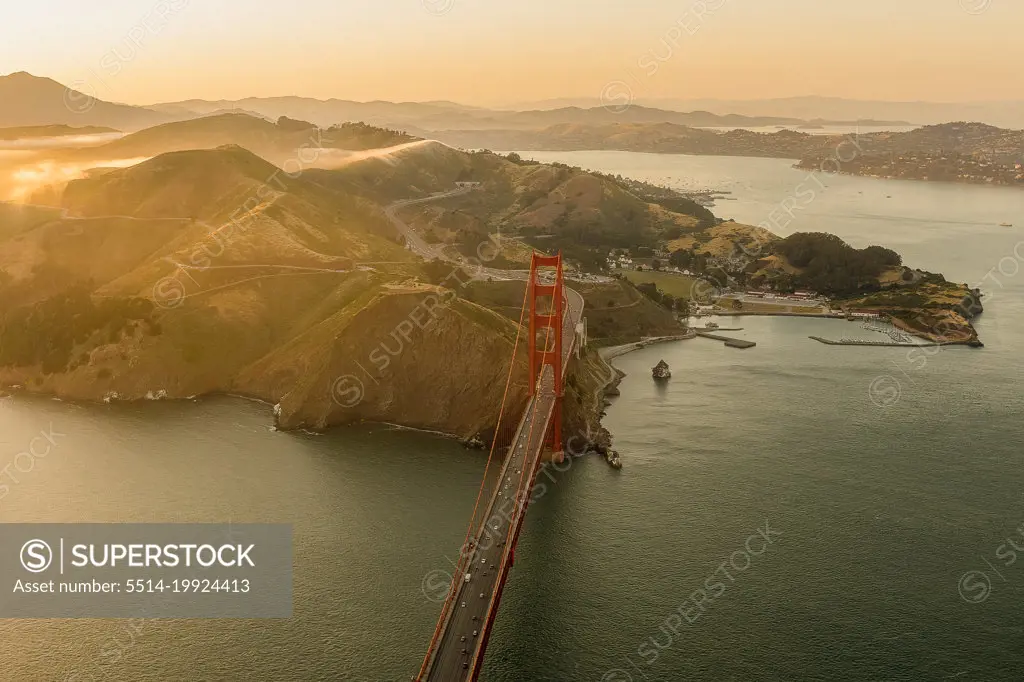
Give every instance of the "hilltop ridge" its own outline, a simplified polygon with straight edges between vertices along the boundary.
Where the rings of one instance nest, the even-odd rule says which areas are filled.
[[[338,149],[358,151],[407,143],[420,139],[398,131],[374,127],[359,123],[350,123],[323,129],[309,122],[283,117],[273,121],[243,113],[230,112],[167,123],[130,134],[104,145],[79,151],[75,156],[93,158],[145,157],[176,151],[217,148],[226,145],[240,146],[272,162],[308,165],[316,161],[323,150]]]

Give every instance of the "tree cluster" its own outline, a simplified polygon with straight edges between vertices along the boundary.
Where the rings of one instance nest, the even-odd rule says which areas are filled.
[[[902,266],[902,257],[892,250],[879,246],[872,246],[862,249],[853,248],[837,236],[824,233],[796,233],[774,244],[774,253],[783,256],[791,265],[803,271],[790,277],[790,284],[795,288],[806,288],[828,295],[841,296],[879,289],[878,277],[888,268]]]
[[[93,299],[87,290],[79,288],[32,305],[16,308],[7,312],[0,321],[0,366],[29,366],[40,365],[43,373],[53,373],[67,369],[78,347],[91,339],[93,346],[119,341],[123,334],[140,325],[150,334],[160,334],[159,325],[150,319],[154,307],[150,300],[139,298],[109,299]]]
[[[650,299],[669,310],[678,312],[684,317],[689,317],[690,302],[687,298],[681,297],[676,297],[659,289],[655,283],[641,283],[636,285],[636,289]]]

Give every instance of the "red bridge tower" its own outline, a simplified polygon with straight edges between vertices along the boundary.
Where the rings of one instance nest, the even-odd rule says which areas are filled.
[[[552,367],[555,397],[549,443],[553,452],[558,453],[562,452],[562,436],[561,432],[563,385],[563,330],[565,310],[565,297],[561,254],[546,256],[534,252],[532,256],[528,292],[530,310],[529,331],[530,396],[534,396],[538,389],[538,380],[547,366]]]

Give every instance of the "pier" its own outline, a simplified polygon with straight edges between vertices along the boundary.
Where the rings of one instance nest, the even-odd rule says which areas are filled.
[[[881,341],[851,339],[831,340],[816,336],[808,336],[812,339],[827,345],[844,346],[896,347],[908,347],[912,348],[932,346],[951,345],[958,342],[949,343],[925,342],[913,342]]]
[[[703,331],[697,331],[696,334],[701,337],[722,341],[729,347],[744,349],[750,348],[756,346],[756,342],[729,337]]]
[[[607,361],[633,351],[653,345],[673,341],[694,339],[696,334],[693,330],[688,330],[685,334],[669,336],[655,337],[649,337],[645,338],[640,341],[622,345],[603,348],[598,351],[601,357]]]

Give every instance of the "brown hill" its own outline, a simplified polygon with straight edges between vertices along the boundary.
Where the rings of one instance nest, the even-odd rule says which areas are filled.
[[[431,142],[416,142],[356,159],[336,170],[307,171],[293,178],[251,152],[236,146],[175,152],[71,182],[58,199],[66,214],[37,212],[20,217],[17,226],[0,234],[0,383],[74,399],[140,399],[147,396],[179,398],[215,392],[243,393],[276,404],[279,425],[318,427],[361,420],[388,421],[469,436],[487,432],[497,412],[516,326],[501,299],[489,300],[488,289],[505,283],[479,282],[444,293],[432,284],[438,264],[423,264],[401,246],[383,208],[393,201],[451,189],[454,181],[478,178],[486,190],[451,198],[482,217],[471,229],[486,232],[500,224],[571,240],[569,229],[597,227],[626,240],[629,228],[658,229],[656,220],[681,224],[693,219],[637,197],[615,180],[573,169],[518,162],[491,154],[468,154]],[[675,328],[672,315],[616,282],[585,294],[602,313],[596,328],[609,339]],[[650,222],[620,225],[618,215],[632,209]],[[521,401],[526,387],[520,378],[511,395]]]
[[[411,205],[400,210],[401,218],[428,237],[428,241],[444,241],[469,255],[483,241],[500,232],[503,237],[518,237],[545,251],[562,250],[565,255],[591,269],[599,268],[610,247],[654,246],[669,236],[699,229],[715,218],[706,209],[668,190],[664,198],[641,197],[622,180],[559,164],[541,164],[487,152],[467,153],[436,142],[423,142],[386,156],[368,159],[331,171],[311,171],[307,176],[317,184],[363,195],[384,203],[405,198],[416,198],[451,190],[456,182],[479,182],[478,189],[441,200]]]
[[[24,71],[0,77],[0,126],[35,126],[57,124],[80,126],[92,125],[105,126],[120,130],[135,130],[183,118],[145,108],[112,103],[103,100],[85,84],[77,89],[63,85],[49,78],[36,77]]]
[[[391,421],[469,436],[485,431],[496,415],[507,367],[493,360],[508,357],[515,329],[511,321],[474,303],[446,296],[442,306],[438,289],[418,282],[427,279],[418,262],[392,239],[379,203],[298,177],[269,182],[278,169],[244,149],[230,148],[169,153],[132,167],[73,182],[62,199],[69,215],[33,213],[0,237],[0,382],[71,399],[179,398],[215,392],[235,392],[279,404],[278,421],[283,427],[322,426],[361,420]],[[352,403],[337,382],[351,376],[361,377],[361,399]],[[517,400],[525,393],[525,383],[512,391]],[[469,361],[475,369],[469,377],[462,370]],[[387,366],[374,363],[387,351]]]

